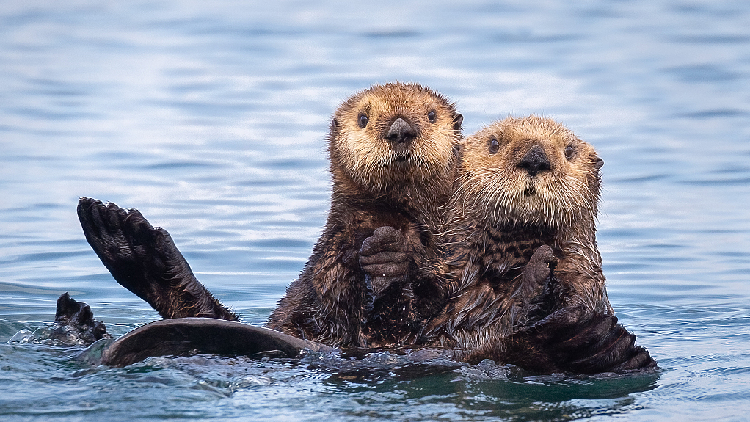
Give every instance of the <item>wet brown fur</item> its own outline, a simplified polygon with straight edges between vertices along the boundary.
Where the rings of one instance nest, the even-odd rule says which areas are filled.
[[[353,96],[341,105],[334,115],[329,136],[330,169],[333,181],[331,207],[324,230],[299,278],[291,284],[267,323],[269,327],[302,338],[342,347],[391,346],[399,343],[419,328],[416,322],[421,320],[419,305],[413,298],[430,296],[406,277],[394,282],[380,280],[366,275],[360,264],[360,251],[365,241],[377,228],[388,226],[400,231],[410,256],[415,258],[412,268],[421,266],[420,258],[437,253],[433,234],[442,218],[443,207],[450,197],[458,161],[457,144],[460,139],[461,117],[447,100],[435,92],[416,84],[391,83],[372,87]],[[408,146],[395,144],[386,139],[386,135],[399,117],[415,130],[416,136]],[[367,117],[367,124],[361,128],[361,116]]]
[[[655,364],[644,349],[634,347],[635,338],[616,323],[607,295],[595,235],[595,225],[601,184],[599,170],[603,162],[592,147],[559,123],[547,118],[531,116],[523,118],[509,118],[496,122],[465,139],[455,194],[449,205],[448,230],[444,238],[447,258],[436,271],[441,274],[441,290],[448,299],[442,311],[431,320],[422,333],[422,342],[456,349],[458,358],[471,362],[488,358],[546,371],[561,369],[591,372],[610,370],[616,365],[632,370],[628,365]],[[529,157],[542,157],[544,164],[541,169],[529,170]],[[569,334],[574,339],[546,349],[555,351],[545,354],[544,348]],[[593,354],[589,362],[576,364],[562,362],[586,357],[585,353]],[[584,333],[575,341],[577,329]]]

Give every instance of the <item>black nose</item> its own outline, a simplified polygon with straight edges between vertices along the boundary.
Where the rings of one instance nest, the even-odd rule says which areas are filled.
[[[540,145],[534,145],[524,156],[519,163],[518,167],[525,169],[529,175],[533,176],[542,171],[547,171],[551,169],[549,160],[543,149]]]
[[[417,130],[410,124],[402,118],[398,117],[392,124],[386,133],[385,137],[395,146],[400,146],[402,147],[407,146],[417,137]]]

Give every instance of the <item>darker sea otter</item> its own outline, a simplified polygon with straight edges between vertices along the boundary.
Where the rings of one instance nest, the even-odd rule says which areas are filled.
[[[457,163],[462,117],[451,103],[438,93],[417,84],[391,83],[374,86],[351,97],[335,113],[330,128],[329,142],[330,166],[333,182],[331,207],[323,233],[298,280],[292,283],[269,319],[269,327],[300,338],[343,347],[386,347],[400,344],[419,330],[426,316],[436,312],[429,284],[412,283],[409,273],[422,265],[421,259],[437,254],[434,232],[442,220],[445,205],[451,194]],[[237,317],[217,301],[199,282],[165,230],[152,227],[137,210],[128,210],[83,197],[77,210],[87,240],[118,282],[145,300],[165,318],[203,317],[233,320]]]
[[[427,325],[421,335],[422,344],[455,348],[458,358],[471,362],[490,359],[544,372],[565,371],[588,373],[653,368],[656,364],[645,349],[634,345],[635,337],[618,324],[608,300],[595,233],[601,180],[599,170],[603,163],[591,146],[578,138],[568,129],[550,119],[532,116],[524,118],[509,118],[495,123],[464,140],[456,191],[449,205],[448,230],[444,239],[446,258],[437,267],[440,289],[447,298],[446,306]]]
[[[435,92],[416,84],[395,83],[375,86],[353,96],[339,107],[332,120],[329,138],[330,167],[333,181],[331,205],[325,229],[299,279],[292,283],[270,317],[268,326],[294,336],[342,347],[378,347],[398,345],[419,329],[425,314],[433,313],[430,300],[429,285],[412,284],[410,277],[391,277],[391,271],[408,272],[421,265],[422,258],[437,254],[434,233],[442,220],[445,204],[451,195],[458,159],[457,152],[462,118],[451,103]],[[403,243],[406,253],[395,252],[388,264],[381,264],[382,254],[370,255],[371,247],[386,246],[390,243]],[[389,266],[399,260],[395,270]]]

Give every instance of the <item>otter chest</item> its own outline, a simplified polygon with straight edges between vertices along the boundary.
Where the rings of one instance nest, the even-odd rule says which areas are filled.
[[[510,227],[491,227],[484,230],[476,247],[475,261],[480,267],[480,272],[486,277],[508,279],[512,279],[521,272],[522,267],[526,265],[537,248],[543,245],[548,245],[555,249],[555,236],[551,231],[537,228],[530,229]]]

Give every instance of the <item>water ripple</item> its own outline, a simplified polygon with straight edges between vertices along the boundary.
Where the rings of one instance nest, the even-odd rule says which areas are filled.
[[[653,1],[565,3],[495,2],[386,2],[370,8],[351,2],[239,4],[223,0],[211,2],[106,3],[83,0],[50,5],[6,1],[0,9],[0,133],[0,391],[0,417],[4,420],[53,419],[182,419],[351,420],[566,420],[582,418],[737,420],[748,414],[750,297],[750,207],[748,56],[750,3]],[[18,330],[35,330],[54,319],[55,301],[65,290],[87,303],[117,336],[159,317],[149,306],[116,283],[84,240],[75,213],[78,196],[91,196],[140,209],[152,223],[167,228],[201,280],[249,323],[263,324],[288,284],[300,273],[325,223],[331,190],[325,141],[334,107],[358,89],[393,80],[418,81],[448,95],[463,114],[466,135],[505,115],[543,114],[562,121],[594,146],[606,161],[598,235],[610,297],[619,318],[665,369],[654,379],[579,379],[533,378],[496,365],[403,378],[384,370],[373,379],[289,362],[198,357],[154,360],[125,369],[79,367],[69,359],[74,350],[7,342]]]

